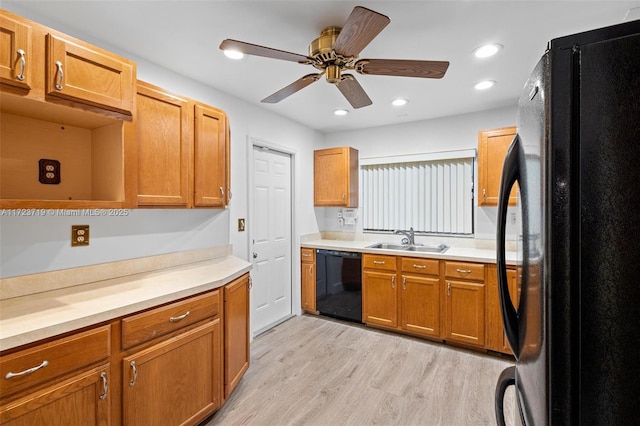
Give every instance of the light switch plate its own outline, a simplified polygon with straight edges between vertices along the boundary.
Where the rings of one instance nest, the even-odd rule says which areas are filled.
[[[89,246],[89,232],[90,228],[89,225],[72,225],[71,238],[71,243],[72,247],[81,246]]]

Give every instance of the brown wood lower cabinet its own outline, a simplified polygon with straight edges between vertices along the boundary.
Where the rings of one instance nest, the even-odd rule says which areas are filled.
[[[316,267],[315,250],[310,248],[301,248],[301,299],[302,309],[308,312],[316,313]]]
[[[485,265],[481,264],[446,261],[444,265],[444,293],[442,297],[444,301],[444,340],[481,347],[485,346]]]
[[[0,424],[29,426],[59,424],[67,426],[106,425],[196,425],[217,410],[233,390],[249,366],[249,275],[245,274],[223,287],[114,320],[109,323],[0,353]]]
[[[53,424],[78,425],[110,425],[110,414],[112,398],[109,388],[110,368],[109,363],[75,374],[70,378],[34,392],[26,396],[3,405],[0,409],[0,424],[15,426],[45,426]],[[56,419],[53,423],[51,419]]]
[[[220,407],[222,400],[221,324],[218,318],[212,321],[123,359],[123,423],[129,425],[174,425],[195,424]]]
[[[499,298],[499,293],[497,271],[496,264],[487,265],[487,293],[486,297],[487,341],[486,343],[487,349],[508,354],[512,354],[512,352],[505,335]],[[512,302],[517,307],[520,292],[517,286],[517,273],[516,269],[507,269],[507,278],[510,295]]]
[[[401,258],[402,275],[401,296],[401,328],[412,333],[435,338],[440,338],[440,296],[439,261],[430,259],[408,258]]]
[[[250,319],[249,278],[246,274],[224,287],[224,355],[225,359],[224,378],[224,399],[228,398],[235,388],[249,367],[250,361],[250,350],[249,345],[250,335]]]
[[[374,255],[364,254],[362,257],[362,265],[363,269],[362,276],[363,310],[363,322],[368,324],[394,328],[398,327],[398,292],[396,288],[397,272],[396,257],[383,255]]]

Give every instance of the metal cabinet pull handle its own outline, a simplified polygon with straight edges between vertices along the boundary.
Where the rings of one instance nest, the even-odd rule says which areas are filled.
[[[58,81],[55,86],[56,89],[61,91],[63,88],[62,81],[63,83],[63,77],[64,75],[62,66],[63,66],[62,62],[56,60],[55,64],[57,68],[58,80]]]
[[[171,322],[177,322],[183,319],[184,319],[190,315],[190,311],[186,311],[186,313],[177,317],[170,317],[169,320]]]
[[[225,194],[223,187],[220,187],[220,190],[222,198],[224,198]]]
[[[421,265],[413,264],[413,267],[417,269],[426,269],[426,265]]]
[[[469,269],[458,269],[460,268],[456,269],[456,271],[460,273],[467,274],[473,272]]]
[[[450,296],[451,294],[451,283],[449,282],[447,282],[447,295]]]
[[[342,201],[344,202],[346,199],[346,193],[342,193]]]
[[[313,273],[313,267],[311,264],[309,270],[309,275],[312,275]]]
[[[483,192],[483,202],[486,202],[486,189],[483,189],[482,194]]]
[[[102,372],[100,375],[101,380],[102,378],[103,386],[103,393],[98,397],[102,400],[106,399],[108,392],[107,372]]]
[[[374,260],[373,263],[378,265],[382,265],[385,264],[385,261],[378,261]]]
[[[392,284],[392,288],[395,288],[395,276],[392,276],[391,283]]]
[[[406,277],[403,277],[402,284],[403,290],[406,290]]]
[[[136,385],[135,384],[137,380],[137,369],[135,361],[131,361],[130,364],[130,365],[132,369],[132,379],[129,384],[131,388],[132,387]]]
[[[5,379],[10,379],[14,377],[16,377],[28,375],[33,373],[49,365],[49,361],[45,360],[39,365],[25,370],[17,373],[9,372],[5,375]]]
[[[252,288],[252,278],[250,275],[249,280],[249,284],[248,289],[251,290]]]
[[[18,80],[23,81],[25,78],[24,72],[26,67],[25,52],[23,49],[18,49],[17,52],[19,54],[20,58],[20,70],[16,77]]]
[[[312,256],[308,253],[303,253],[302,256],[305,257],[310,257]]]

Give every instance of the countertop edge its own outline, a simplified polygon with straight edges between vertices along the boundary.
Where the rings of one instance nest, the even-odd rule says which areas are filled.
[[[221,287],[250,271],[252,264],[234,256],[227,256],[222,258],[157,270],[116,279],[90,283],[65,289],[61,289],[0,301],[0,351],[5,351],[87,327],[106,322],[150,308]],[[165,276],[178,275],[212,275],[211,279],[199,278],[189,282],[183,282],[173,288],[151,286],[147,281],[161,280]],[[138,297],[117,297],[108,291],[110,287],[121,289],[132,288],[132,294]],[[12,312],[25,311],[24,306],[43,306],[43,308],[12,317]],[[92,310],[95,305],[102,306],[101,300],[104,300],[104,310]],[[81,293],[85,301],[73,302]],[[51,316],[56,318],[42,326]]]

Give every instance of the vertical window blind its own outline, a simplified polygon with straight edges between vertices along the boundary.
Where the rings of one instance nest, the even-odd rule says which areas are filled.
[[[391,231],[413,227],[415,231],[422,233],[468,235],[473,234],[473,176],[475,151],[465,151],[456,155],[457,158],[441,158],[412,161],[415,156],[409,161],[398,161],[403,157],[392,157],[385,163],[378,161],[361,161],[362,203],[361,215],[364,231]]]

